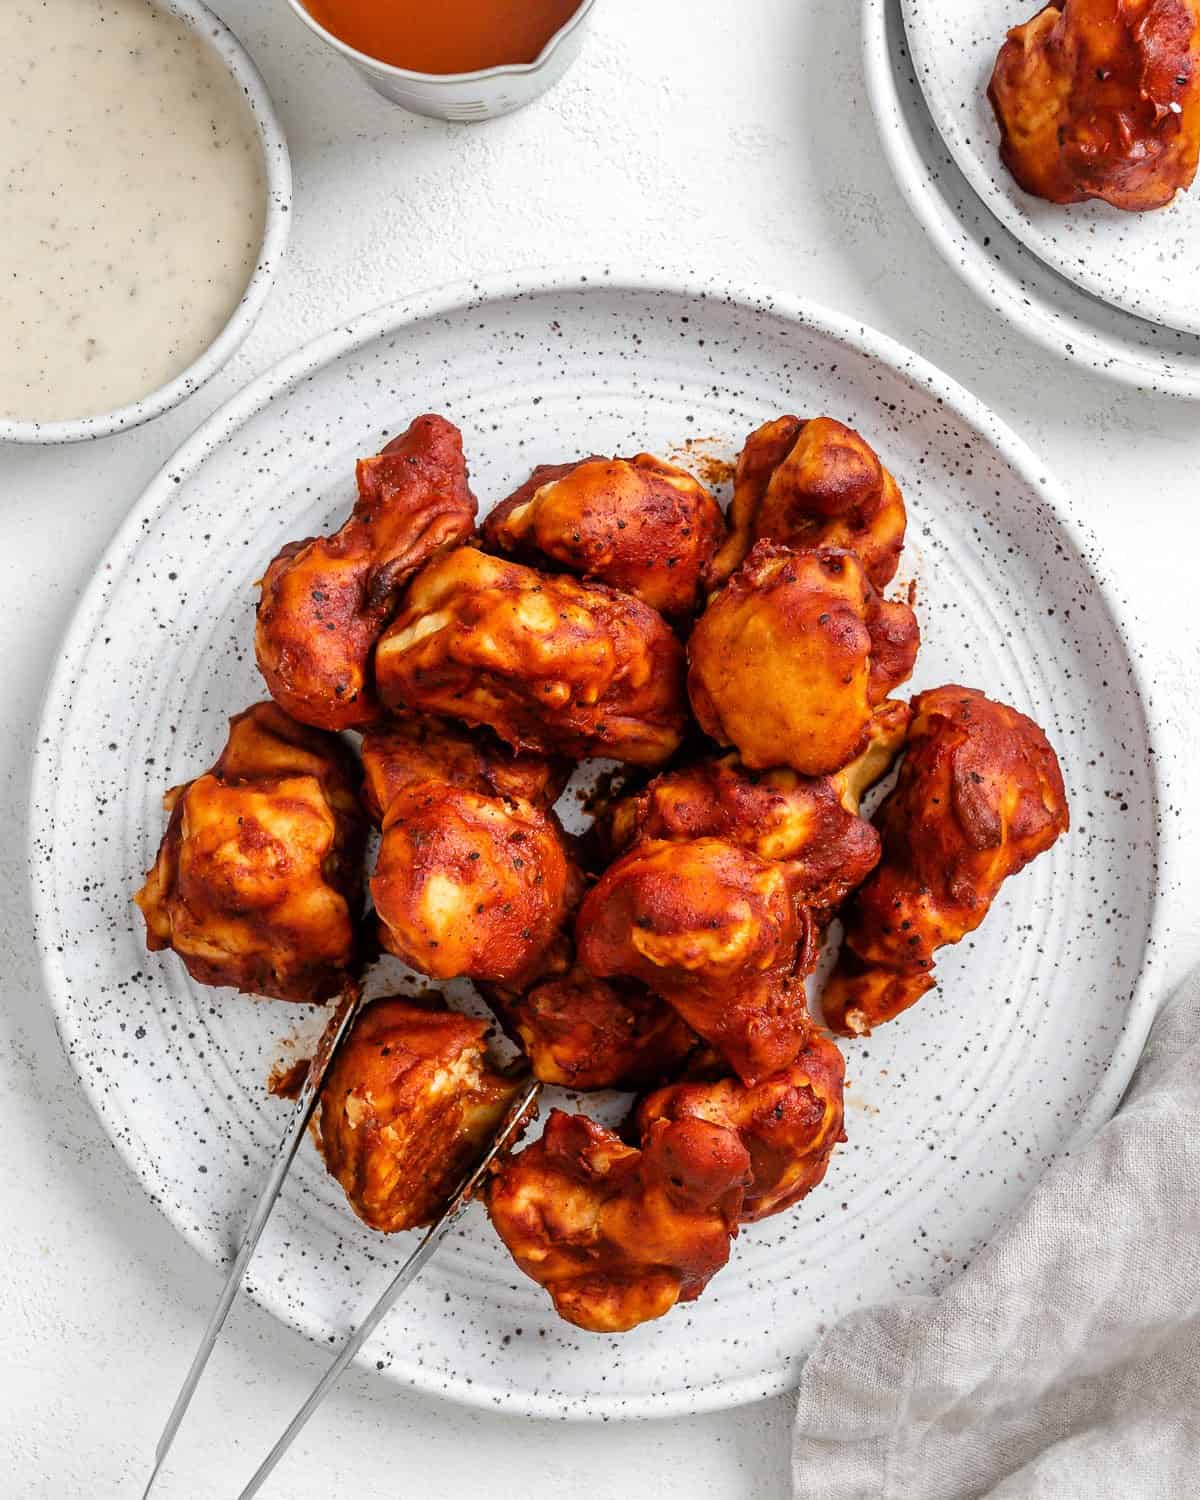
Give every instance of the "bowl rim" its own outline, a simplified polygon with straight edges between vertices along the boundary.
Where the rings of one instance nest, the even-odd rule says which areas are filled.
[[[403,68],[374,57],[351,46],[323,27],[300,0],[286,0],[291,9],[315,35],[356,65],[391,78],[436,88],[487,82],[508,77],[530,76],[544,67],[562,43],[583,23],[597,0],[580,0],[576,8],[563,24],[547,41],[535,59],[528,63],[501,64],[488,68],[457,73],[437,74]]]
[[[217,55],[240,87],[251,116],[263,157],[265,212],[262,239],[254,267],[239,300],[220,332],[182,372],[136,401],[92,416],[44,421],[0,417],[0,443],[50,445],[89,440],[132,429],[166,412],[195,392],[229,361],[254,325],[272,287],[288,241],[292,199],[292,173],[286,138],[261,73],[231,29],[201,0],[151,0],[156,7],[176,17]]]

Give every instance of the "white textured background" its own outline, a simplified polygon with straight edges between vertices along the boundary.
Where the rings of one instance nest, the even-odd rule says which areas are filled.
[[[864,94],[853,0],[599,0],[582,60],[555,93],[519,115],[481,127],[448,127],[406,115],[373,96],[292,17],[282,0],[215,0],[265,73],[290,140],[297,190],[290,256],[261,321],[232,365],[180,410],[128,435],[72,449],[0,452],[0,655],[7,729],[0,744],[0,1012],[3,1271],[0,1275],[0,1497],[139,1496],[154,1442],[219,1285],[128,1178],[72,1081],[49,1017],[32,948],[24,863],[25,786],[41,689],[74,602],[117,522],[162,461],[199,421],[255,373],[332,322],[424,284],[535,263],[664,262],[772,284],[861,317],[931,358],[998,410],[1083,500],[1145,625],[1142,644],[1171,717],[1174,754],[1200,744],[1195,613],[1200,405],[1146,399],[1059,364],[988,315],[927,246],[886,171]],[[783,1399],[719,1416],[602,1428],[565,1427],[500,1418],[397,1393],[365,1375],[349,1376],[266,1490],[296,1500],[349,1496],[632,1497],[776,1500],[788,1492],[789,1403]],[[320,1373],[313,1349],[254,1309],[238,1308],[178,1445],[163,1497],[227,1500]],[[1187,926],[1200,894],[1200,871],[1185,886],[1175,968],[1200,955],[1200,938]]]

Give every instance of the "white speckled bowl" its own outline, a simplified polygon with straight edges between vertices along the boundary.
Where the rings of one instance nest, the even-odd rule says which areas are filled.
[[[496,118],[522,108],[557,83],[577,58],[594,0],[582,0],[575,12],[547,42],[536,59],[526,64],[509,64],[464,73],[437,75],[401,68],[362,53],[325,29],[299,0],[287,0],[294,12],[314,34],[349,61],[377,93],[414,113],[457,123],[472,123]]]
[[[138,426],[179,404],[211,378],[234,354],[259,316],[286,249],[291,217],[292,177],[287,143],[261,74],[229,27],[200,0],[154,0],[186,24],[222,59],[243,91],[261,142],[267,199],[263,238],[257,262],[236,309],[212,343],[177,377],[141,399],[112,411],[78,419],[43,422],[7,420],[0,414],[0,442],[31,444],[64,444],[102,437]]]
[[[1148,393],[1200,399],[1200,336],[1167,328],[1100,301],[1055,272],[1015,238],[982,202],[958,169],[935,128],[909,56],[899,0],[864,0],[862,11],[864,63],[868,91],[882,147],[906,201],[943,258],[988,307],[1060,359]]]
[[[1025,246],[1058,273],[1101,300],[1169,328],[1200,335],[1200,181],[1178,194],[1169,206],[1149,212],[1127,213],[1098,200],[1066,205],[1050,203],[1024,191],[1000,161],[1000,134],[986,90],[998,52],[1010,27],[1027,22],[1043,8],[1042,0],[901,0],[909,49],[932,119],[960,171],[993,214]]]
[[[353,463],[423,410],[443,411],[463,429],[473,487],[485,510],[539,463],[594,450],[731,455],[751,428],[777,411],[829,412],[871,435],[904,489],[912,522],[902,572],[916,581],[924,643],[913,688],[965,680],[1037,716],[1059,752],[1070,796],[1074,831],[1007,886],[980,931],[939,958],[937,991],[867,1041],[848,1042],[848,1136],[822,1185],[794,1211],[747,1228],[703,1298],[622,1337],[589,1336],[556,1319],[542,1290],[519,1273],[475,1205],[363,1352],[382,1378],[492,1409],[577,1419],[651,1416],[732,1406],[787,1389],[823,1327],[856,1306],[944,1286],[1057,1156],[1108,1117],[1128,1081],[1153,1013],[1167,847],[1161,813],[1173,795],[1136,648],[1126,633],[1121,598],[1069,501],[1031,451],[962,387],[870,327],[782,295],[612,271],[519,278],[422,294],[339,327],[256,381],[187,440],[128,515],[81,600],[47,693],[32,784],[31,877],[47,990],[71,1062],[120,1152],[173,1224],[210,1261],[227,1259],[288,1112],[264,1085],[284,1043],[313,1012],[194,984],[171,953],[149,955],[131,898],[162,834],[161,791],[212,763],[231,713],[264,695],[252,656],[255,580],[283,542],[335,526],[353,499]],[[250,1294],[323,1345],[359,1319],[412,1241],[370,1233],[307,1147],[294,1167],[251,1269]],[[629,1107],[628,1096],[601,1095],[584,1106],[610,1120]]]

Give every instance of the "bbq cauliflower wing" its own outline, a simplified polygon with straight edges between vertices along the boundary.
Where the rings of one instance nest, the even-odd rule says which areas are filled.
[[[487,1188],[487,1207],[494,1226],[522,1271],[547,1289],[560,1316],[586,1331],[620,1333],[666,1313],[677,1303],[694,1300],[727,1260],[736,1231],[750,1157],[734,1131],[697,1119],[655,1122],[637,1150],[585,1116],[552,1110],[541,1138],[501,1164]]]
[[[447,1011],[425,1008],[399,996],[376,1000],[362,1010],[332,1063],[321,1092],[316,1134],[327,1169],[340,1182],[355,1213],[372,1228],[388,1234],[434,1222],[461,1181],[481,1157],[524,1082],[490,1067],[485,1051],[486,1022]]]
[[[879,861],[879,837],[873,826],[845,804],[845,794],[832,777],[804,777],[786,767],[764,772],[748,771],[733,752],[659,775],[641,792],[617,804],[611,815],[610,838],[613,848],[623,852],[644,839],[680,841],[708,837],[719,838],[753,851],[764,860],[784,864],[793,896],[818,914],[830,913]]]
[[[473,725],[487,725],[516,750],[576,757],[603,756],[646,765],[660,764],[678,747],[686,724],[682,647],[660,615],[628,594],[561,576],[547,576],[514,562],[467,547],[433,560],[411,582],[405,607],[382,638],[375,657],[379,694],[388,705],[445,714]]]
[[[261,582],[255,638],[257,662],[273,698],[295,719],[323,728],[337,730],[371,723],[380,713],[373,682],[373,654],[377,642],[396,607],[404,582],[432,555],[465,539],[473,530],[476,502],[468,486],[460,430],[438,415],[420,416],[379,454],[357,464],[358,498],[350,517],[336,534],[290,543],[272,560]]]
[[[867,747],[873,711],[911,672],[920,639],[915,618],[907,603],[884,601],[872,586],[857,555],[840,548],[823,548],[797,553],[768,542],[759,542],[726,586],[714,596],[692,632],[688,646],[688,691],[700,727],[720,744],[735,746],[745,766],[755,771],[785,765],[809,777],[835,772]]]
[[[651,455],[642,452],[631,459],[594,457],[571,464],[538,467],[525,484],[489,514],[482,529],[488,543],[506,552],[548,558],[572,572],[634,595],[667,617],[692,614],[714,554],[725,533],[724,515],[708,490],[690,474]]]
[[[212,770],[168,792],[163,802],[171,815],[156,860],[135,900],[145,918],[147,947],[152,951],[172,947],[196,980],[286,1000],[312,1003],[341,990],[356,964],[366,823],[359,799],[359,772],[352,755],[336,736],[296,723],[273,703],[261,703],[232,718],[226,745]]]
[[[979,927],[1004,880],[1052,845],[1070,824],[1059,761],[1041,729],[1024,715],[969,688],[948,685],[916,696],[908,744],[896,786],[876,815],[884,846],[881,863],[844,912],[845,942],[822,1002],[827,1023],[841,1033],[863,1035],[912,1005],[933,986],[934,954]]]
[[[518,798],[491,796],[443,781],[415,781],[392,797],[383,824],[379,855],[370,884],[383,946],[416,970],[437,979],[464,977],[479,981],[514,983],[533,973],[579,900],[580,876],[565,834],[555,817]]]
[[[793,899],[783,868],[736,844],[714,837],[679,842],[649,840],[639,843],[604,873],[585,899],[576,921],[577,952],[583,967],[600,978],[636,978],[670,1003],[694,1031],[713,1045],[744,1080],[752,1082],[792,1062],[809,1034],[803,980],[815,956],[815,929],[810,913]]]
[[[737,462],[730,516],[730,536],[713,563],[712,576],[722,582],[741,564],[755,542],[766,539],[797,551],[834,545],[855,552],[873,586],[883,589],[896,573],[906,531],[906,511],[899,487],[869,444],[856,431],[829,417],[806,419],[784,415],[760,426],[748,437]]]
[[[1058,204],[1100,198],[1118,209],[1137,212],[1163,207],[1193,182],[1200,153],[1200,3],[1196,0],[1064,0],[1046,6],[1027,22],[1012,29],[998,55],[988,92],[1001,132],[1001,158],[1023,190]]]
[[[658,1120],[700,1119],[735,1130],[750,1156],[750,1182],[746,1190],[741,1217],[743,1223],[756,1221],[795,1205],[823,1179],[835,1146],[845,1139],[843,1124],[844,1059],[833,1040],[815,1030],[793,1064],[749,1087],[730,1077],[711,1082],[684,1082],[661,1088],[642,1100],[635,1115],[638,1128],[645,1135]]]
[[[385,720],[364,732],[360,749],[364,775],[364,799],[371,819],[381,825],[393,798],[402,790],[424,781],[439,780],[486,795],[525,801],[540,811],[547,811],[562,793],[570,774],[572,764],[560,758],[514,753],[486,731],[469,731],[450,721],[431,715],[405,713]]]
[[[534,1076],[545,1083],[581,1091],[612,1089],[636,1090],[652,1087],[675,1076],[699,1046],[699,1039],[671,1006],[633,979],[599,979],[576,963],[564,973],[545,975],[523,992],[488,986],[484,995],[527,1056]]]

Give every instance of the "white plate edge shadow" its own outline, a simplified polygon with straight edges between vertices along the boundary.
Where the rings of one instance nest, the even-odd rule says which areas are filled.
[[[991,311],[1066,364],[1148,394],[1200,400],[1200,336],[1157,324],[1103,301],[1060,274],[1027,247],[993,213],[962,172],[946,146],[947,159],[934,170],[909,128],[889,46],[893,24],[904,36],[900,0],[862,0],[861,17],[864,72],[879,141],[903,198],[944,262]],[[1003,241],[1006,257],[1027,256],[1027,282],[1008,265],[990,257],[952,206],[951,197],[968,198],[993,237]],[[1196,343],[1196,365],[1194,370],[1142,345],[1124,342],[1115,325],[1142,332],[1145,338],[1177,339]],[[1077,302],[1098,320],[1108,316],[1115,326],[1112,334],[1043,299],[1041,281],[1049,284],[1066,302]],[[931,136],[941,141],[918,80],[914,82],[918,106],[926,115]],[[1088,363],[1068,347],[1073,342],[1096,353],[1097,363]],[[955,181],[944,190],[938,184],[949,169]]]
[[[52,840],[54,799],[45,732],[57,713],[66,716],[71,661],[90,637],[116,563],[126,564],[149,517],[167,507],[180,476],[193,472],[210,452],[241,425],[323,365],[418,320],[493,301],[545,292],[587,293],[594,289],[727,302],[788,318],[845,343],[880,362],[941,402],[1030,482],[1096,576],[1107,584],[1100,599],[1126,647],[1148,744],[1154,749],[1163,743],[1163,720],[1139,659],[1140,632],[1127,602],[1118,594],[1098,543],[1045,466],[1018,436],[964,388],[920,356],[858,320],[804,300],[741,284],[698,278],[691,271],[629,269],[606,262],[589,273],[546,267],[440,285],[339,322],[334,328],[272,366],[204,421],[158,471],[125,517],[96,566],[67,627],[42,702],[30,781],[28,857],[32,874],[39,844]],[[1170,797],[1164,758],[1155,752],[1150,769],[1158,885],[1151,898],[1144,957],[1122,1034],[1088,1104],[1061,1150],[1068,1151],[1090,1135],[1114,1111],[1127,1084],[1162,996],[1154,993],[1168,934],[1164,894],[1177,843],[1161,814]],[[646,1397],[637,1411],[616,1397],[599,1397],[566,1410],[557,1402],[525,1391],[519,1405],[505,1402],[502,1411],[572,1421],[665,1417],[733,1408],[794,1388],[796,1367]],[[45,937],[55,926],[51,895],[31,878],[34,925],[44,980],[68,1063],[74,1038],[59,998],[63,985],[54,944]],[[179,1222],[153,1192],[134,1154],[111,1130],[96,1080],[71,1066],[108,1137],[155,1206],[204,1261],[214,1263],[207,1243],[197,1231]],[[430,1398],[435,1394],[484,1410],[498,1409],[491,1386],[459,1377],[444,1384],[438,1393],[396,1372],[393,1382]],[[271,1315],[326,1348],[310,1326],[253,1295]]]

